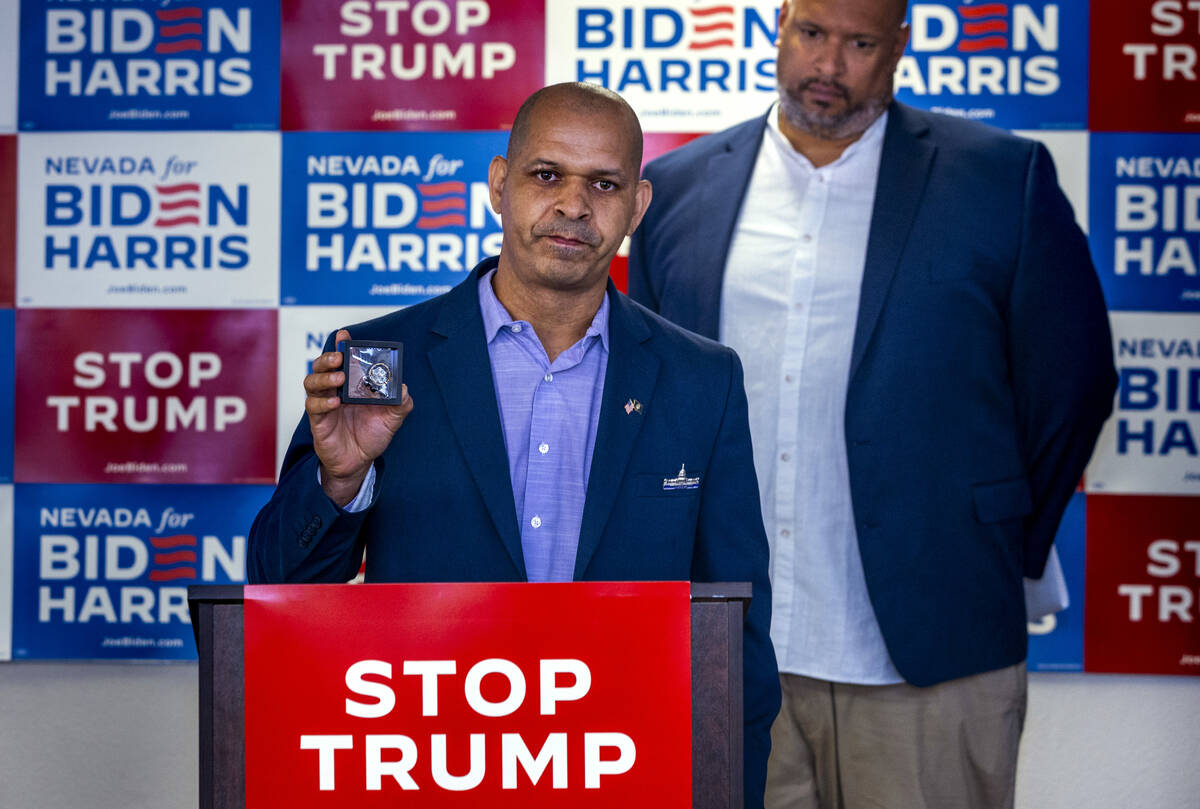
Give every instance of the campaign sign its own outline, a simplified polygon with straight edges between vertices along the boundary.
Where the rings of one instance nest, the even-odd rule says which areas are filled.
[[[1067,586],[1069,604],[1065,609],[1028,624],[1029,637],[1027,664],[1028,671],[1081,671],[1083,666],[1084,565],[1085,561],[1086,497],[1082,492],[1072,495],[1059,526],[1054,542]]]
[[[17,162],[18,138],[14,135],[0,135],[0,307],[12,307],[14,299],[15,279],[17,190],[16,171]]]
[[[13,556],[13,485],[0,485],[0,661],[11,660],[12,600],[13,572],[12,564]]]
[[[21,404],[16,414],[15,478],[20,482],[159,483],[270,483],[273,479],[276,378],[276,311],[204,311],[18,310],[16,385]]]
[[[245,711],[246,809],[353,806],[439,809],[648,806],[670,809],[692,806],[689,583],[653,583],[554,583],[249,586],[245,588]]]
[[[1090,128],[1097,131],[1200,132],[1200,71],[1196,68],[1200,55],[1200,5],[1182,0],[1143,0],[1139,2],[1094,3],[1091,24],[1091,86]]]
[[[697,132],[686,133],[678,132],[670,133],[646,133],[643,137],[643,144],[642,167],[657,158],[699,137],[705,133]]]
[[[1090,244],[1110,310],[1175,311],[1200,312],[1200,135],[1094,133],[1091,137]]]
[[[19,159],[20,198],[17,288],[21,307],[257,308],[275,306],[278,300],[279,141],[278,133],[192,133],[165,135],[91,134],[22,135]]]
[[[557,0],[546,4],[547,55],[546,82],[580,81],[596,83],[619,93],[632,105],[646,132],[706,132],[718,130],[764,112],[776,97],[775,68],[778,4],[761,0],[736,0],[732,2],[677,0]]]
[[[909,8],[910,41],[894,76],[897,100],[937,112],[977,120],[1005,128],[1042,129],[1084,129],[1087,121],[1087,41],[1089,0],[1026,0],[1022,2],[970,2],[966,0],[913,0]]]
[[[302,382],[305,376],[312,372],[313,361],[321,354],[326,341],[336,329],[375,318],[394,311],[394,307],[283,307],[278,314],[278,372],[279,386],[277,412],[276,471],[282,466],[282,461],[298,423],[305,415],[304,404],[306,396]]]
[[[1113,413],[1103,428],[1086,474],[1087,492],[1200,495],[1200,315],[1111,312],[1110,317],[1119,382]]]
[[[418,2],[364,2],[360,0],[283,0],[282,73],[282,128],[286,130],[448,130],[509,128],[523,99],[543,85],[543,4],[511,0],[422,0]]]
[[[487,183],[488,167],[493,157],[506,150],[507,133],[288,133],[283,136],[282,303],[391,306],[413,304],[454,287],[483,258],[500,253],[501,236],[499,215],[491,209]]]
[[[10,373],[0,374],[0,483],[11,483],[13,479],[13,442],[15,394],[14,374]],[[14,361],[15,313],[13,309],[0,309],[0,339],[5,347],[3,357],[8,367],[12,369]]]
[[[1085,671],[1093,672],[1200,675],[1200,497],[1088,495],[1088,539],[1084,649]]]
[[[246,534],[259,508],[270,498],[270,486],[111,486],[18,484],[15,534],[13,612],[13,658],[18,659],[196,659],[188,611],[187,586],[195,584],[241,584],[245,579]]]
[[[10,133],[16,131],[18,59],[18,8],[15,2],[0,3],[0,132]]]
[[[276,129],[278,125],[280,18],[278,4],[246,0],[206,0],[202,3],[179,4],[148,0],[21,0],[19,121],[21,130],[131,130]]]

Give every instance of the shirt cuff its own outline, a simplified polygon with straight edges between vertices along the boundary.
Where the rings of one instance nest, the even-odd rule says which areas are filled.
[[[372,497],[376,476],[376,470],[373,463],[367,473],[356,495],[342,510],[349,513],[358,513],[366,510],[372,503]],[[317,478],[318,486],[322,485],[321,465],[317,464]]]

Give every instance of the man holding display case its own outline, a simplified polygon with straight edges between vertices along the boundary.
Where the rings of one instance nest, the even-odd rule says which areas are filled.
[[[340,582],[355,576],[366,545],[366,581],[509,581],[646,580],[750,581],[754,595],[744,623],[745,806],[761,806],[771,725],[780,694],[768,632],[770,609],[766,540],[761,523],[740,364],[734,352],[670,324],[619,294],[608,280],[608,265],[625,235],[634,232],[651,198],[650,184],[639,179],[642,137],[635,114],[618,95],[592,85],[568,84],[544,88],[525,101],[514,122],[506,157],[493,159],[489,173],[490,201],[503,220],[503,248],[446,295],[337,333],[305,379],[306,411],[287,452],[275,494],[258,516],[249,536],[248,573],[251,582]],[[345,380],[342,354],[328,349],[349,338],[403,342],[402,403],[388,406],[344,405],[337,392]]]

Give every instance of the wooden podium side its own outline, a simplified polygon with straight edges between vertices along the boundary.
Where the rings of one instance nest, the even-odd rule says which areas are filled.
[[[691,629],[693,760],[693,808],[698,809],[742,809],[743,803],[742,623],[752,590],[749,583],[691,584]],[[200,809],[245,809],[244,745],[243,590],[241,586],[193,586],[188,589],[190,612],[199,655],[199,759]]]

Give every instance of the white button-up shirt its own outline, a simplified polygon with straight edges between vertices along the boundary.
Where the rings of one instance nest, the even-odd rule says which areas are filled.
[[[840,682],[882,684],[902,681],[889,658],[867,593],[853,517],[844,434],[844,416],[850,361],[886,120],[886,112],[834,162],[819,168],[793,149],[779,129],[776,110],[772,110],[728,256],[722,296],[720,336],[743,360],[756,467],[767,533],[770,540],[773,608],[771,633],[781,671]]]

